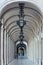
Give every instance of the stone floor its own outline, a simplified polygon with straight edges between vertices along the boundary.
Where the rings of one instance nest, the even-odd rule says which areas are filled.
[[[36,64],[31,61],[27,59],[16,59],[14,60],[10,63],[7,65],[38,65]]]

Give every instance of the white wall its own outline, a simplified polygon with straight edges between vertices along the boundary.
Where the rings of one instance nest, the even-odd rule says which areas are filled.
[[[28,49],[27,54],[28,52],[28,57],[32,62],[40,65],[41,61],[41,45],[40,41],[35,38],[34,37],[31,41],[30,43],[29,41]]]
[[[5,65],[10,63],[10,62],[14,60],[14,43],[9,36],[6,36],[6,32],[4,30],[4,63]],[[8,34],[7,33],[7,35],[8,35]]]
[[[9,61],[10,63],[13,59],[14,61],[14,43],[9,37]]]
[[[14,60],[14,43],[10,38],[9,36],[8,39],[8,48],[7,46],[8,52],[8,57],[7,55],[8,59],[8,63],[9,63]]]

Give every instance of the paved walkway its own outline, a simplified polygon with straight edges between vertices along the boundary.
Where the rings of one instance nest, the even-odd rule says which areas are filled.
[[[34,63],[27,59],[19,59],[17,60],[16,58],[15,60],[8,64],[9,65],[36,65],[38,64],[34,64]]]

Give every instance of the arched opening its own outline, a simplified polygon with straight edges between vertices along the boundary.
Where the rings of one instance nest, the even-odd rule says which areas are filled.
[[[27,57],[27,42],[25,41],[24,40],[22,45],[19,40],[18,42],[16,42],[17,54],[17,58],[22,58],[22,59]]]
[[[3,52],[1,52],[3,56],[1,56],[2,61],[1,59],[1,61],[2,65],[8,65],[11,61],[15,60],[15,56],[19,57],[18,58],[18,62],[20,57],[23,58],[25,56],[27,56],[28,59],[25,58],[28,64],[29,59],[33,62],[38,64],[40,59],[40,61],[42,61],[41,56],[41,51],[38,50],[41,50],[40,39],[41,26],[42,22],[42,16],[41,12],[38,7],[33,4],[29,2],[19,1],[21,2],[17,1],[19,2],[13,2],[7,5],[2,9],[1,14],[1,24],[2,22],[1,31],[1,47],[2,45],[1,50]],[[23,21],[26,21],[26,24],[23,29],[23,33],[22,37],[24,35],[23,42],[23,44],[19,44],[21,43],[17,41],[19,40],[20,41],[19,35],[21,34],[20,31],[20,29],[18,25],[17,26],[17,22],[19,22],[20,18],[19,20],[20,16],[20,9],[19,5],[20,3],[24,3],[23,13],[24,11],[23,17],[24,17]],[[25,39],[27,42],[24,41]],[[24,60],[22,63],[25,62]],[[21,25],[22,27],[22,24]]]

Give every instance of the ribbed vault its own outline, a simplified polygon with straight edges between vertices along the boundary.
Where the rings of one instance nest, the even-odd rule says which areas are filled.
[[[23,30],[24,34],[26,40],[28,41],[32,38],[37,35],[40,29],[42,19],[41,21],[41,15],[40,11],[37,7],[30,3],[24,2],[25,3],[24,10],[24,20],[26,21],[26,25],[25,25]],[[5,30],[6,28],[7,33],[14,41],[18,40],[19,35],[20,31],[20,29],[17,25],[17,22],[19,19],[18,15],[19,17],[19,2],[14,2],[12,3],[11,3],[5,6],[2,10],[1,14],[1,18],[3,18],[3,23]]]

